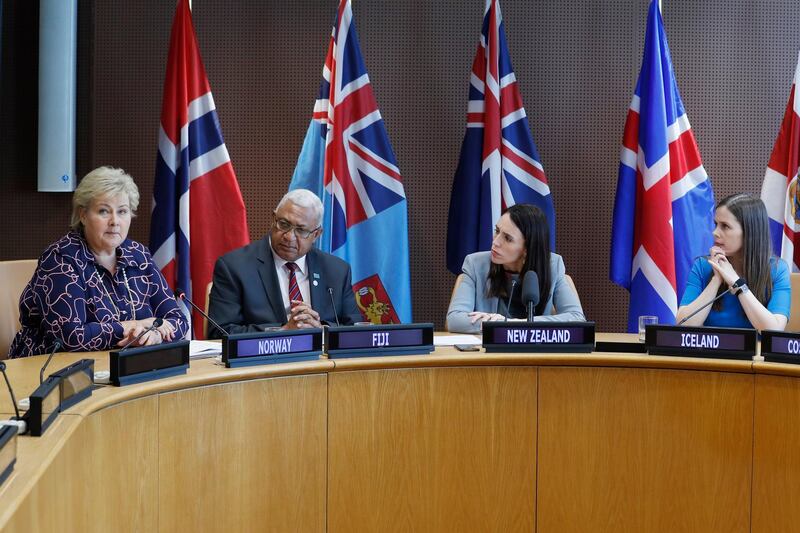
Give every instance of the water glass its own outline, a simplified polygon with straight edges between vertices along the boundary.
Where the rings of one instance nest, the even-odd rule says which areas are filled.
[[[645,343],[646,327],[647,325],[651,325],[658,324],[658,316],[643,315],[638,317],[639,342]]]

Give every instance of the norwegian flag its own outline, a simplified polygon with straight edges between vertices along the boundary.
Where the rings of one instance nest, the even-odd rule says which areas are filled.
[[[223,138],[210,87],[197,45],[190,11],[186,0],[179,0],[172,27],[163,97],[154,188],[154,199],[151,220],[150,247],[155,262],[171,287],[185,289],[188,298],[204,298],[206,289],[212,278],[214,263],[220,255],[249,242],[245,208],[234,171]],[[195,338],[203,338],[202,328],[194,327]],[[195,324],[202,324],[202,317],[194,312]]]
[[[365,318],[374,323],[411,322],[410,274],[408,257],[407,204],[401,176],[371,85],[361,53],[350,0],[342,0],[338,8],[323,72],[323,78],[311,121],[289,189],[304,188],[316,192],[323,202],[325,213],[320,248],[345,260],[351,265],[356,302]]]
[[[639,315],[656,315],[661,323],[674,324],[679,297],[682,293],[693,261],[698,256],[706,254],[713,243],[714,213],[714,199],[712,187],[703,165],[678,89],[673,70],[666,35],[657,1],[652,0],[649,10],[642,67],[625,125],[614,211],[610,260],[610,277],[612,281],[628,289],[630,293],[628,331],[637,331]]]
[[[476,251],[487,250],[491,247],[494,227],[505,208],[520,203],[537,204],[545,213],[549,222],[551,250],[555,245],[555,219],[552,198],[540,158],[533,139],[513,68],[506,40],[502,15],[498,0],[487,0],[479,45],[473,63],[470,83],[466,133],[463,140],[459,163],[453,181],[448,222],[447,251],[447,268],[454,273],[460,273],[465,256]]]
[[[791,266],[793,271],[797,271],[800,264],[800,248],[794,246],[800,232],[800,197],[798,193],[798,168],[800,164],[800,95],[797,91],[800,80],[800,54],[781,127],[771,154],[762,187],[761,197],[766,206],[770,220],[770,226],[774,252],[779,255]]]

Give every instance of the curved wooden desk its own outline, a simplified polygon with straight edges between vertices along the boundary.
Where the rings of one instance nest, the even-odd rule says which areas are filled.
[[[122,388],[104,387],[62,415],[42,438],[21,437],[16,471],[0,489],[0,529],[11,531],[118,530],[379,531],[670,531],[790,531],[800,522],[800,455],[793,449],[800,436],[800,369],[776,364],[599,353],[583,355],[465,354],[444,347],[429,356],[329,360],[228,370],[208,360],[193,361],[188,375]],[[35,387],[43,357],[9,362],[9,374],[19,395]],[[63,353],[52,363],[55,370],[83,356]],[[98,370],[107,368],[107,356],[96,353]],[[8,399],[3,400],[0,411],[9,411]]]

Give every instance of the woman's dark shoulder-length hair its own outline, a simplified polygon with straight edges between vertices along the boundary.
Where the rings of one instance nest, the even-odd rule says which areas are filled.
[[[761,199],[749,194],[735,194],[725,198],[718,203],[717,208],[726,207],[742,227],[742,272],[738,273],[745,279],[751,291],[762,304],[766,305],[771,297],[772,287],[771,271],[772,249],[769,227],[769,220],[765,205]]]
[[[522,233],[525,242],[526,256],[519,277],[520,283],[526,272],[532,270],[538,274],[540,299],[535,311],[537,315],[541,315],[546,305],[551,285],[550,256],[550,231],[545,213],[539,207],[529,204],[517,204],[506,209],[502,214],[508,214],[511,221]],[[487,295],[493,297],[508,298],[506,276],[503,266],[492,263],[489,270],[487,289]],[[515,291],[515,295],[519,295],[520,286]]]

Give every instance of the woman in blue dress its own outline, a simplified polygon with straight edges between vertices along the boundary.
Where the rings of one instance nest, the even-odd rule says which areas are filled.
[[[783,330],[787,323],[790,311],[791,297],[789,270],[785,262],[772,254],[768,217],[764,203],[760,199],[748,194],[737,194],[723,199],[716,208],[715,217],[714,243],[707,256],[696,259],[692,267],[677,315],[678,322],[696,311],[719,295],[725,294],[711,306],[704,308],[683,324],[687,325],[754,328],[760,330]]]

